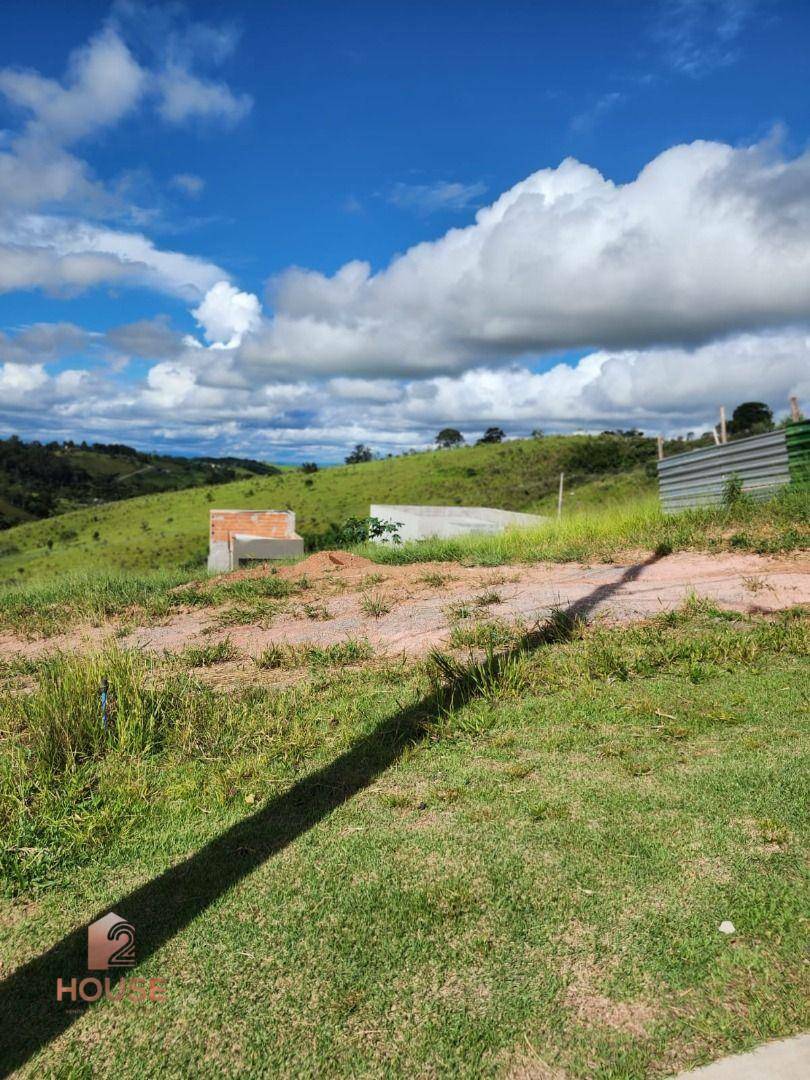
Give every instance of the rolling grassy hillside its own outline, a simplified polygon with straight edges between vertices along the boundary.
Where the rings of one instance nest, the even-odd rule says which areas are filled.
[[[209,484],[217,484],[255,475],[268,475],[279,471],[277,467],[249,459],[227,458],[194,458],[145,453],[121,444],[88,444],[24,442],[14,436],[0,440],[0,530],[25,521],[50,517],[87,506],[149,494]]]
[[[201,563],[207,551],[208,512],[211,507],[290,508],[296,512],[299,531],[311,542],[332,523],[340,523],[350,515],[367,516],[370,502],[482,505],[518,510],[548,512],[555,504],[559,471],[564,470],[568,478],[567,510],[588,509],[652,492],[655,482],[645,471],[645,463],[654,459],[655,447],[651,438],[607,436],[560,436],[406,456],[351,466],[334,467],[309,475],[289,469],[275,476],[249,478],[231,483],[145,496],[68,513],[52,519],[25,523],[0,534],[0,582],[48,580],[70,571],[101,570],[142,570],[154,567],[176,568],[192,561]]]

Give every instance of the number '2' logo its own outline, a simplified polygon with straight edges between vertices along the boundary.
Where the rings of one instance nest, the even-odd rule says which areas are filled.
[[[114,912],[110,912],[90,925],[88,929],[88,970],[101,970],[113,967],[133,966],[135,962],[135,931],[132,925]]]

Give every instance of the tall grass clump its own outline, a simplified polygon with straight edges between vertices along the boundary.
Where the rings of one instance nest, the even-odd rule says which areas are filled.
[[[11,697],[2,711],[20,734],[30,771],[42,782],[48,783],[90,760],[97,759],[114,749],[132,755],[152,752],[161,745],[167,732],[185,711],[183,699],[184,684],[155,680],[154,660],[140,652],[131,650],[110,650],[102,653],[80,656],[57,654],[44,660],[39,666],[36,690]],[[106,678],[108,687],[107,720],[103,716],[100,692],[101,680]]]
[[[0,846],[0,889],[15,893],[36,884],[52,884],[60,869],[125,833],[143,810],[145,790],[140,765],[163,748],[171,731],[179,735],[194,697],[185,695],[181,681],[158,682],[152,660],[139,653],[113,650],[83,657],[57,653],[38,662],[34,689],[0,696]],[[104,726],[99,690],[105,676],[109,687],[108,723]]]
[[[54,885],[69,868],[87,862],[102,848],[128,843],[145,821],[164,821],[170,829],[180,790],[187,810],[199,815],[198,797],[209,805],[242,801],[241,777],[269,777],[268,784],[295,777],[302,763],[363,731],[379,715],[381,695],[368,686],[368,673],[343,673],[343,679],[356,678],[353,691],[331,689],[328,709],[308,683],[272,691],[250,684],[223,691],[200,683],[183,665],[139,650],[110,649],[81,656],[54,654],[38,661],[31,685],[0,696],[0,895]],[[372,655],[367,643],[349,641],[301,655],[302,662],[330,668],[358,663]],[[99,689],[105,677],[108,685],[108,723],[104,724]]]
[[[53,882],[63,867],[89,858],[94,850],[126,835],[140,815],[147,814],[151,784],[172,759],[198,758],[233,740],[238,721],[247,719],[234,702],[201,686],[185,672],[158,668],[159,659],[136,651],[113,649],[85,655],[54,654],[38,662],[33,689],[0,695],[0,889],[12,892]],[[103,718],[99,688],[104,677],[108,685],[107,724]]]

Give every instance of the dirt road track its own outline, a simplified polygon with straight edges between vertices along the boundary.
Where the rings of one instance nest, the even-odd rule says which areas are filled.
[[[532,566],[462,567],[455,564],[416,564],[405,566],[381,566],[351,555],[321,553],[280,572],[293,580],[305,574],[311,586],[291,599],[287,609],[276,615],[269,626],[246,625],[215,629],[212,609],[179,610],[161,623],[139,628],[120,640],[124,645],[175,652],[193,643],[216,642],[228,636],[244,655],[256,655],[273,643],[305,643],[323,645],[351,638],[362,638],[384,653],[417,655],[448,641],[455,606],[480,600],[479,616],[535,623],[555,608],[596,599],[587,616],[612,622],[640,619],[680,606],[692,595],[708,599],[723,609],[767,613],[810,602],[810,557],[805,554],[775,558],[746,554],[712,555],[685,553],[617,565],[541,564]],[[27,642],[8,635],[0,636],[0,655],[19,653],[33,655],[54,649],[95,646],[115,632],[115,623],[101,627],[86,627],[55,638]],[[363,600],[371,594],[391,609],[377,618],[363,611]]]

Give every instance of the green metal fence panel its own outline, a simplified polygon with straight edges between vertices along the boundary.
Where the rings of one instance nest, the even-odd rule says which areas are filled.
[[[786,440],[791,486],[805,488],[810,487],[810,421],[803,421],[798,423],[790,424],[786,429]]]

